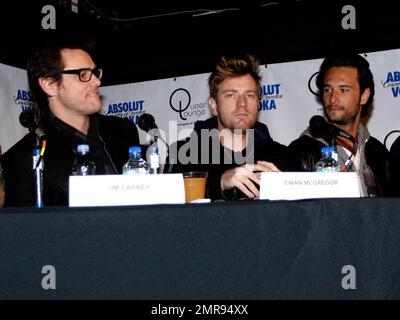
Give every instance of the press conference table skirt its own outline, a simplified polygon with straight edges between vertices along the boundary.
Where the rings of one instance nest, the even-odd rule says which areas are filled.
[[[57,286],[50,297],[57,299],[356,299],[375,299],[400,298],[400,199],[330,199],[299,201],[253,201],[223,202],[203,204],[75,208],[9,208],[0,210],[0,299],[48,299],[49,292],[42,287],[49,283]]]

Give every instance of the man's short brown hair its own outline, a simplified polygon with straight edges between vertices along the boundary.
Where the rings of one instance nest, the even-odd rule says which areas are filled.
[[[261,82],[261,77],[259,73],[259,60],[255,56],[251,55],[247,55],[243,58],[228,58],[222,57],[217,65],[215,69],[211,74],[208,81],[210,94],[210,97],[216,99],[217,97],[219,86],[223,81],[229,78],[235,77],[242,76],[249,74],[253,77],[257,84],[258,92],[260,92]]]

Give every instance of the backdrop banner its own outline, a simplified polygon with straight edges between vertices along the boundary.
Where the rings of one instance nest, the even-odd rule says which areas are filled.
[[[29,131],[20,125],[19,118],[20,113],[25,110],[33,107],[34,103],[31,98],[31,95],[28,89],[28,84],[26,71],[22,69],[16,68],[2,64],[0,64],[0,142],[3,154]]]
[[[101,112],[106,115],[128,118],[136,124],[143,113],[149,113],[154,116],[156,123],[165,136],[163,137],[169,144],[179,139],[183,139],[189,135],[196,121],[206,119],[211,116],[208,104],[208,86],[207,82],[209,73],[120,85],[100,87],[103,102]],[[287,145],[305,130],[311,117],[316,114],[323,114],[322,106],[315,95],[317,91],[315,80],[322,59],[300,61],[267,65],[261,66],[262,82],[259,121],[268,125],[271,135],[276,141]],[[398,102],[400,97],[400,49],[362,54],[370,63],[374,77],[376,94],[367,123],[370,133],[383,143],[388,132],[400,129],[400,110]],[[21,138],[28,131],[18,123],[19,113],[33,104],[28,88],[25,70],[0,64],[0,110],[2,115],[0,119],[0,142],[4,152]],[[139,129],[141,144],[147,144],[150,138],[145,132]],[[391,135],[387,140],[388,149],[398,134]]]

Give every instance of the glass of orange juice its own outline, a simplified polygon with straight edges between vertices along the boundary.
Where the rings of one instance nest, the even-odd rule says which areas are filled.
[[[187,204],[194,200],[201,199],[205,199],[206,183],[208,173],[204,171],[193,171],[189,172],[183,172],[185,191],[185,200]]]

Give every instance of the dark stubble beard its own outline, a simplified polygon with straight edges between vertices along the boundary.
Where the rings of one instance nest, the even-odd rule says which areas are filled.
[[[361,98],[360,96],[358,103],[357,102],[358,108],[358,109],[356,113],[349,119],[345,120],[346,119],[340,120],[331,120],[327,112],[325,112],[330,123],[340,125],[344,125],[353,124],[358,115],[361,111],[362,105],[361,107],[360,101],[361,103]]]

